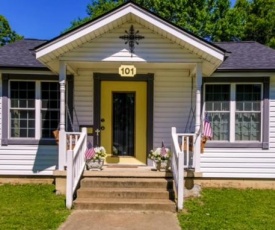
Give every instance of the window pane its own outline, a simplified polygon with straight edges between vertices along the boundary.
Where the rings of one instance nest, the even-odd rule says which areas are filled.
[[[17,138],[35,138],[35,113],[35,109],[36,89],[36,82],[18,81],[10,81],[10,125],[11,123],[10,132],[10,136]],[[42,108],[42,132],[42,137],[52,137],[52,131],[57,128],[59,121],[59,84],[56,82],[41,82],[41,94]]]
[[[208,116],[211,124],[213,135],[213,140],[229,140],[229,129],[230,125],[229,120],[229,113],[208,113]]]
[[[236,85],[236,103],[235,126],[235,141],[261,141],[261,84],[256,84],[254,85],[250,84],[246,85],[242,84],[243,85]]]
[[[59,84],[56,82],[42,82],[41,85],[42,109],[44,110],[41,112],[42,122],[42,132],[41,134],[43,138],[52,138],[52,131],[56,129],[58,127],[59,121],[59,110],[60,104],[59,95],[60,97],[59,88]]]
[[[35,137],[35,131],[34,133],[35,127],[35,111],[33,110],[11,110],[11,115],[10,113],[11,121],[11,137],[22,138],[28,138]]]
[[[235,139],[238,141],[260,141],[260,137],[261,123],[261,114],[259,113],[236,113],[235,134]]]
[[[12,82],[14,81],[10,82],[10,94],[11,104],[11,108],[34,108],[35,106],[35,82]]]
[[[213,136],[213,140],[229,140],[229,126],[230,122],[229,117],[230,103],[230,85],[206,85],[206,89],[205,98],[206,96],[205,105],[205,110],[209,117],[212,128]]]

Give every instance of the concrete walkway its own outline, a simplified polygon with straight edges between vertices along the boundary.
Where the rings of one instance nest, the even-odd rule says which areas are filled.
[[[95,230],[181,230],[178,221],[176,213],[164,212],[153,212],[131,211],[92,211],[74,210],[68,218],[65,223],[60,226],[59,230],[86,230],[90,229]]]

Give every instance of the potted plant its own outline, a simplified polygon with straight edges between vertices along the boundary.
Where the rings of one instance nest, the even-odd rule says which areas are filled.
[[[156,148],[155,150],[151,150],[151,151],[149,154],[149,159],[153,160],[153,161],[155,164],[157,170],[160,171],[165,171],[169,170],[170,164],[171,152],[169,148],[165,148],[165,147],[162,141],[162,147]]]
[[[85,154],[85,158],[87,170],[102,170],[102,168],[104,164],[104,160],[106,157],[106,151],[104,147],[100,146],[101,147],[94,147],[88,148]]]

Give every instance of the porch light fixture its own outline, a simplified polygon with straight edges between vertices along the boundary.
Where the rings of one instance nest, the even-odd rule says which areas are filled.
[[[132,57],[134,52],[135,46],[135,44],[139,45],[139,40],[144,39],[144,36],[139,35],[139,30],[135,31],[133,25],[131,25],[129,31],[125,30],[126,35],[121,36],[118,38],[125,40],[125,44],[129,43],[130,54],[131,52],[131,57]]]

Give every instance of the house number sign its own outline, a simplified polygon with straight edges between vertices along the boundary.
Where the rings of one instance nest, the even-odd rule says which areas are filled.
[[[136,67],[133,65],[121,65],[119,68],[119,73],[121,77],[134,77],[135,74],[136,76]]]

